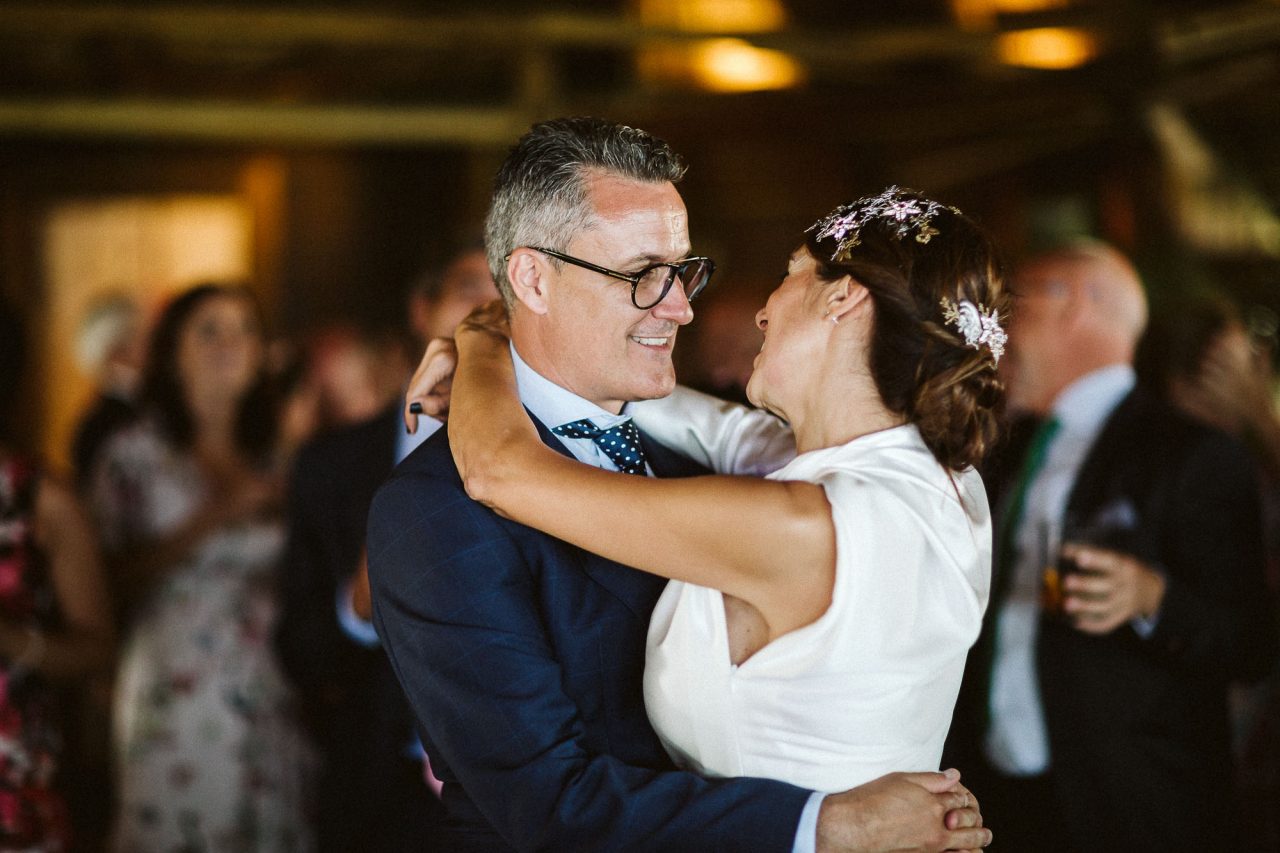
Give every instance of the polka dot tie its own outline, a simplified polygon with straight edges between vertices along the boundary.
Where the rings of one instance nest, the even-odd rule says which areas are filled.
[[[628,419],[607,430],[601,429],[588,420],[583,419],[558,426],[552,429],[553,434],[576,439],[590,439],[613,461],[620,471],[630,474],[646,475],[645,456],[639,438],[639,432],[632,420]]]

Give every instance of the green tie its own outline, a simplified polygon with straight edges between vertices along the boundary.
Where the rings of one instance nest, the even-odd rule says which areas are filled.
[[[985,737],[990,721],[990,703],[991,683],[999,622],[997,610],[1003,605],[1003,594],[1000,590],[1008,590],[1012,583],[1011,575],[1015,565],[1015,549],[1016,535],[1025,507],[1026,495],[1030,485],[1044,464],[1048,448],[1062,424],[1051,416],[1037,427],[1030,441],[1011,494],[1007,512],[996,533],[995,573],[993,578],[991,608],[988,614],[988,626],[973,653],[977,670],[982,673],[981,688],[973,694],[972,712],[976,717],[978,737]]]
[[[1013,571],[1016,535],[1024,511],[1028,488],[1044,464],[1048,448],[1062,425],[1056,417],[1050,417],[1038,426],[1032,437],[1010,500],[1008,512],[1001,527],[998,543],[997,559],[1002,584],[1009,584],[1008,572]]]

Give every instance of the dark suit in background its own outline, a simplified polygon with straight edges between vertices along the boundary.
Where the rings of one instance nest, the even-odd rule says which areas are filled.
[[[443,429],[410,455],[376,497],[370,517],[369,560],[377,627],[417,716],[434,769],[444,783],[443,799],[448,811],[447,850],[520,850],[790,851],[808,792],[779,782],[757,779],[709,780],[674,770],[644,714],[642,679],[648,618],[666,581],[594,555],[500,516],[466,497]],[[659,474],[678,474],[692,464],[645,440],[650,466]],[[539,424],[545,442],[565,453],[564,447]]]
[[[434,845],[435,824],[443,809],[424,781],[422,760],[412,757],[413,722],[410,710],[382,649],[362,647],[339,626],[335,601],[339,586],[348,582],[358,566],[364,545],[368,510],[376,490],[389,476],[395,463],[398,433],[403,430],[397,405],[371,420],[317,437],[299,452],[289,492],[288,540],[282,567],[281,617],[275,641],[283,664],[303,700],[303,708],[323,755],[318,797],[318,834],[322,851],[379,851],[448,849]]]
[[[1107,546],[1135,556],[1163,572],[1168,582],[1154,631],[1143,639],[1128,623],[1102,637],[1083,633],[1058,616],[1041,615],[1036,659],[1052,763],[1052,789],[1064,827],[1078,851],[1248,850],[1232,837],[1234,822],[1226,690],[1230,679],[1260,676],[1275,652],[1275,628],[1267,608],[1258,494],[1248,453],[1225,436],[1193,423],[1138,389],[1125,398],[1110,415],[1081,467],[1068,499],[1067,516],[1107,532]],[[945,761],[962,766],[975,790],[984,791],[982,744],[985,728],[993,629],[1011,579],[997,575],[981,640],[972,652]],[[998,833],[993,850],[1023,849],[1002,846]],[[1002,471],[1017,473],[1018,464],[1005,464]]]

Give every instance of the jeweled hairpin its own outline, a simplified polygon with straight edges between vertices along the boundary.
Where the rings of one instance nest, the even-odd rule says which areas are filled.
[[[988,312],[982,304],[976,305],[967,299],[961,299],[959,303],[953,303],[948,297],[943,297],[940,303],[946,323],[954,325],[963,337],[967,346],[979,350],[985,344],[992,354],[993,359],[997,364],[1004,351],[1007,340],[1007,334],[999,323],[998,311],[994,310]]]
[[[960,214],[959,210],[919,196],[911,191],[891,186],[879,195],[862,198],[848,205],[843,205],[810,227],[809,232],[818,229],[817,239],[834,238],[837,242],[836,250],[831,257],[832,261],[848,260],[852,249],[860,244],[861,229],[871,221],[880,220],[888,225],[896,239],[901,240],[913,233],[916,241],[924,245],[940,233],[930,222],[942,210]]]

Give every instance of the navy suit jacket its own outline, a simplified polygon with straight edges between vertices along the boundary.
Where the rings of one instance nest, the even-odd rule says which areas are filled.
[[[452,850],[714,850],[789,851],[809,791],[761,778],[710,780],[674,769],[648,722],[643,705],[642,676],[648,618],[666,581],[605,559],[502,517],[467,497],[452,459],[445,429],[411,453],[376,496],[369,519],[368,547],[376,626],[416,716],[434,769],[443,781]],[[667,476],[687,461],[643,438],[654,472]],[[566,449],[539,423],[544,441],[564,453]]]

